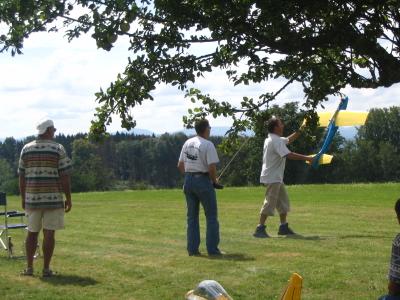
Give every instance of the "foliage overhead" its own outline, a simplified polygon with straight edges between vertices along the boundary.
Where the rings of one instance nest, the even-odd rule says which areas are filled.
[[[126,68],[106,90],[101,89],[96,95],[98,107],[91,129],[92,133],[103,134],[114,112],[120,116],[123,127],[130,129],[136,125],[129,108],[141,105],[146,100],[153,100],[152,93],[160,83],[176,86],[194,102],[198,102],[200,106],[193,110],[183,119],[186,125],[191,126],[195,118],[208,115],[233,117],[235,130],[252,127],[254,118],[289,85],[296,82],[302,85],[305,96],[304,106],[306,111],[311,112],[330,95],[337,95],[347,85],[357,88],[388,87],[400,81],[399,38],[400,2],[395,0],[365,1],[355,0],[351,1],[247,0],[216,1],[212,0],[190,0],[182,1],[166,0],[142,1],[118,0],[1,0],[0,8],[0,51],[10,51],[12,55],[21,53],[24,40],[34,32],[47,31],[66,30],[66,37],[71,40],[88,33],[94,38],[98,47],[109,51],[120,36],[129,38],[131,56],[128,61]],[[216,69],[222,69],[233,85],[265,82],[274,79],[280,79],[283,87],[276,91],[265,91],[256,99],[243,96],[240,106],[235,107],[230,99],[216,99],[195,88],[195,80]]]

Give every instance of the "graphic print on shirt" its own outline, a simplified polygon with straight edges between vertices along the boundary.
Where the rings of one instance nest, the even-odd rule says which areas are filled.
[[[188,146],[185,152],[184,152],[186,156],[187,159],[194,161],[198,160],[199,152],[199,148],[194,146],[195,145],[192,145]]]

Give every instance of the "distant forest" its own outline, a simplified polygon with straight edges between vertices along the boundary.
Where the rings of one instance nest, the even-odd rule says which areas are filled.
[[[90,141],[85,134],[67,135],[57,135],[55,140],[63,145],[73,161],[72,187],[74,192],[102,190],[144,189],[155,188],[181,188],[184,179],[176,167],[182,145],[188,137],[183,133],[154,136],[136,135],[124,133],[114,133],[101,142],[95,143]],[[285,180],[286,184],[326,183],[375,182],[400,181],[400,106],[382,109],[371,109],[366,125],[360,128],[354,140],[348,141],[337,134],[329,152],[334,158],[332,164],[321,166],[316,171],[303,162],[286,160]],[[261,167],[263,142],[266,136],[265,129],[261,128],[254,137],[244,137],[239,140],[238,147],[245,143],[238,155],[222,177],[221,182],[227,186],[259,185],[259,178]],[[36,138],[32,136],[20,141],[10,137],[0,143],[0,190],[12,194],[18,193],[17,169],[20,152],[24,144]],[[298,123],[294,122],[299,113],[298,103],[290,103],[280,107],[272,107],[272,112],[281,116],[285,122],[285,135],[288,135],[296,129]],[[323,139],[324,132],[321,128],[312,139],[301,137],[289,147],[292,151],[307,154],[315,153]],[[217,146],[220,162],[217,169],[221,170],[228,162],[235,151],[224,153],[218,146],[223,141],[224,137],[211,137],[212,142]]]

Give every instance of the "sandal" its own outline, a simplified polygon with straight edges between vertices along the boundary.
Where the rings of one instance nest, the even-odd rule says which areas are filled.
[[[25,276],[33,276],[33,268],[31,267],[29,267],[25,269],[20,273],[20,275]]]
[[[42,273],[42,277],[52,277],[56,275],[57,273],[50,269],[43,269]]]

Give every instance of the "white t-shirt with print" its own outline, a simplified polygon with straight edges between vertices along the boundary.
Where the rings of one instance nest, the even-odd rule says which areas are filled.
[[[276,183],[283,183],[283,179],[285,167],[286,157],[291,151],[287,147],[289,139],[285,137],[281,137],[271,132],[265,140],[263,150],[263,160],[261,174],[260,178],[260,182],[265,184]]]
[[[187,140],[184,144],[181,151],[179,159],[180,162],[184,162],[185,172],[208,172],[210,164],[218,163],[219,159],[214,144],[210,141],[199,136],[195,136]]]

